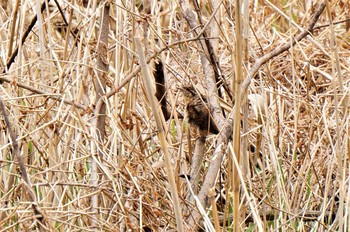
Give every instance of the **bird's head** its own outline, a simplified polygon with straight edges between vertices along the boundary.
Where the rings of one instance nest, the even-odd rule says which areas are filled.
[[[181,93],[185,96],[184,97],[188,99],[188,98],[192,98],[197,95],[197,93],[194,87],[190,85],[184,85],[186,86],[182,86],[180,89]]]

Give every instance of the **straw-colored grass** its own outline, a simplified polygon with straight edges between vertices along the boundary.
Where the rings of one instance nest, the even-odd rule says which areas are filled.
[[[0,231],[194,231],[200,228],[205,231],[348,231],[350,227],[349,173],[350,135],[348,109],[348,87],[350,82],[349,1],[314,2],[306,1],[241,1],[243,15],[239,17],[233,1],[149,1],[65,1],[13,0],[0,2],[0,81],[1,105],[0,130]],[[208,108],[214,121],[220,130],[220,134],[204,134],[188,123],[184,98],[179,89],[183,85],[193,85],[208,101]],[[154,62],[163,62],[165,70],[167,107],[171,119],[164,121],[154,96],[154,80],[151,73],[154,69]],[[242,31],[242,38],[235,32],[240,24]],[[103,20],[103,16],[109,15],[109,20]]]

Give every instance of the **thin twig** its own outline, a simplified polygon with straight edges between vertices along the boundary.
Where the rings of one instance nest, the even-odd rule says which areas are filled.
[[[315,27],[314,28],[313,30],[315,31],[316,30],[323,29],[321,28],[332,26],[330,25],[335,25],[348,22],[350,21],[350,18],[347,18],[347,19],[334,22],[331,24],[326,24]]]

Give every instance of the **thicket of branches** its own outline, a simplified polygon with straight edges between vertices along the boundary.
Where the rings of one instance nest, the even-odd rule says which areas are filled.
[[[4,231],[88,231],[92,230],[115,231],[227,231],[346,231],[350,224],[349,175],[348,87],[349,83],[349,2],[345,0],[327,2],[293,1],[111,1],[18,0],[1,2],[0,15],[1,118],[0,153],[0,228]],[[189,122],[187,108],[188,101],[181,90],[185,86],[191,86],[205,103],[206,110],[219,130],[218,134],[205,133]],[[162,63],[166,88],[157,88],[160,84],[154,77],[155,63]]]

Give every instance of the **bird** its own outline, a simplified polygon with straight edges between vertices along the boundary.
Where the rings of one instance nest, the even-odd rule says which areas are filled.
[[[210,115],[210,112],[207,106],[208,101],[206,97],[198,93],[195,88],[191,85],[185,85],[180,88],[180,90],[184,96],[188,120],[190,124],[198,128],[201,132],[214,134],[218,134],[219,132],[218,128]]]

